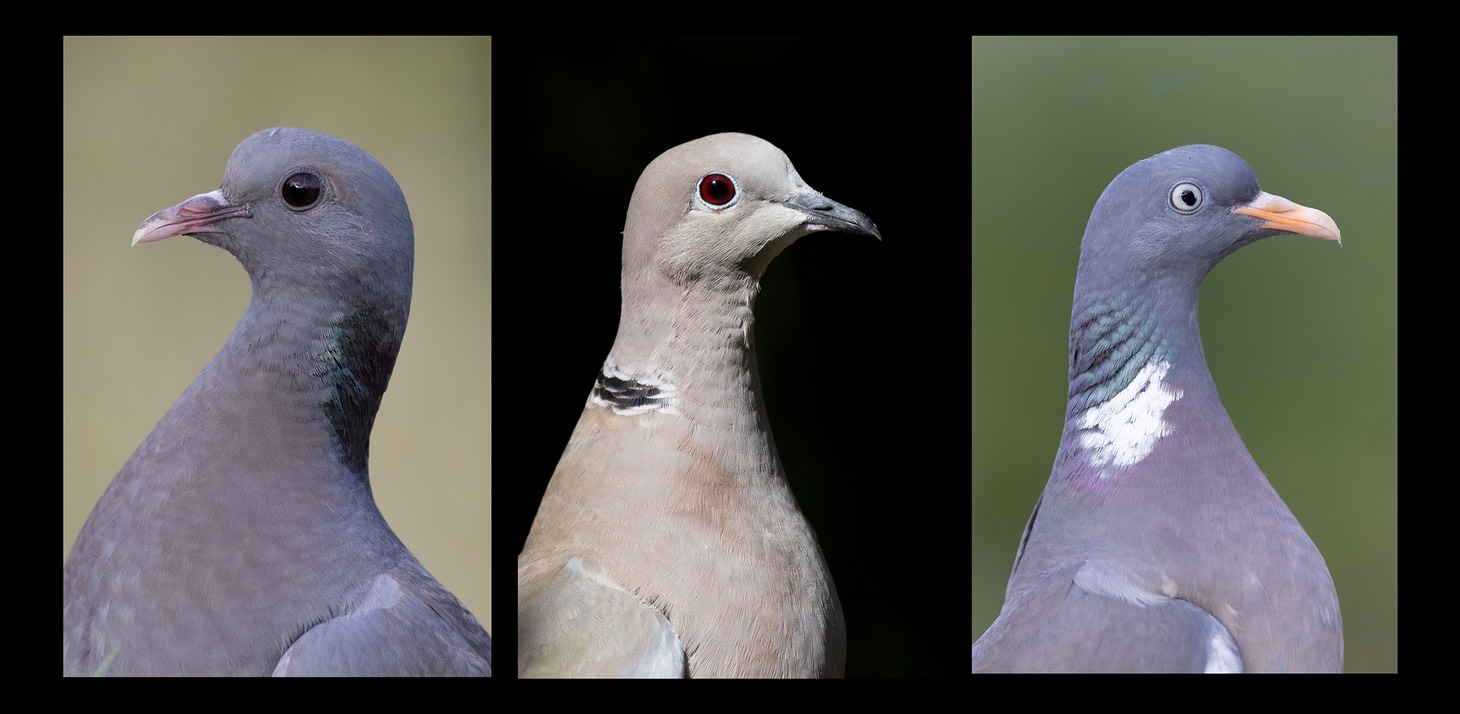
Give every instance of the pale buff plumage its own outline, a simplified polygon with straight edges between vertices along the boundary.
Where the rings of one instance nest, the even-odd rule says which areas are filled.
[[[836,590],[810,525],[800,512],[779,461],[760,392],[753,348],[752,307],[761,276],[772,257],[802,235],[825,230],[879,236],[867,216],[821,196],[803,182],[784,153],[764,140],[741,134],[719,134],[690,142],[664,153],[647,167],[633,192],[624,234],[622,304],[619,332],[599,381],[620,379],[654,396],[640,404],[598,390],[591,395],[543,498],[519,562],[519,672],[525,676],[599,676],[792,677],[839,676],[843,670],[846,636]],[[736,196],[717,207],[697,193],[707,174],[730,176]]]

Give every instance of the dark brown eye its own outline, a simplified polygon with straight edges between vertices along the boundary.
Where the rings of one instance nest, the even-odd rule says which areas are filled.
[[[727,205],[734,201],[737,195],[737,188],[732,178],[722,173],[709,173],[699,181],[699,195],[701,199],[711,206],[722,207]]]
[[[307,172],[300,172],[292,175],[285,180],[281,189],[281,195],[285,202],[293,208],[302,210],[310,208],[318,201],[322,191],[322,181],[317,175]]]

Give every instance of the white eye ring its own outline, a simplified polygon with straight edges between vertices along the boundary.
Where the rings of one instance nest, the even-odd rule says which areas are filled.
[[[700,204],[713,210],[723,210],[739,202],[740,192],[737,181],[727,173],[717,171],[713,171],[702,177],[697,183],[696,198]]]
[[[1183,181],[1173,187],[1170,196],[1170,203],[1173,208],[1182,213],[1191,214],[1201,207],[1204,197],[1201,188],[1192,182]]]

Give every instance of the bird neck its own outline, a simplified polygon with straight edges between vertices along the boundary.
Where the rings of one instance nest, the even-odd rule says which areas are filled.
[[[620,414],[654,410],[669,413],[694,413],[697,420],[716,414],[741,421],[747,415],[764,420],[758,386],[753,333],[753,305],[759,282],[747,273],[738,273],[718,279],[700,279],[686,284],[636,291],[625,285],[618,335],[599,378],[634,384],[643,391],[637,394],[618,393],[628,399],[612,402],[610,390],[594,390]]]
[[[1217,444],[1226,431],[1236,436],[1208,370],[1197,323],[1197,289],[1146,284],[1132,289],[1082,290],[1071,319],[1068,403],[1062,451],[1056,471],[1089,485],[1110,484],[1174,442],[1189,445],[1194,439]]]
[[[287,298],[274,291],[256,287],[251,303],[232,335],[175,407],[193,411],[189,418],[207,421],[224,432],[245,429],[263,436],[254,449],[327,449],[340,465],[368,488],[368,456],[370,432],[397,356],[405,322],[405,312],[372,305],[344,305],[317,295],[291,293]],[[269,424],[247,423],[244,419],[258,420],[262,414]]]

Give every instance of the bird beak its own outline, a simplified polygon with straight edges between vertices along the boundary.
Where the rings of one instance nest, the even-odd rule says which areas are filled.
[[[216,232],[212,227],[222,221],[237,217],[250,217],[248,204],[235,204],[228,201],[219,190],[194,196],[175,206],[157,212],[145,219],[134,234],[132,245],[159,240],[172,236]]]
[[[783,204],[802,212],[810,217],[805,226],[812,231],[832,231],[850,234],[870,236],[881,240],[881,235],[873,222],[865,214],[826,197],[819,193],[812,192],[796,195]]]
[[[1340,231],[1334,220],[1325,212],[1297,204],[1282,197],[1260,191],[1258,195],[1251,203],[1234,208],[1233,212],[1254,217],[1264,221],[1263,227],[1289,233],[1329,240],[1341,241]]]

